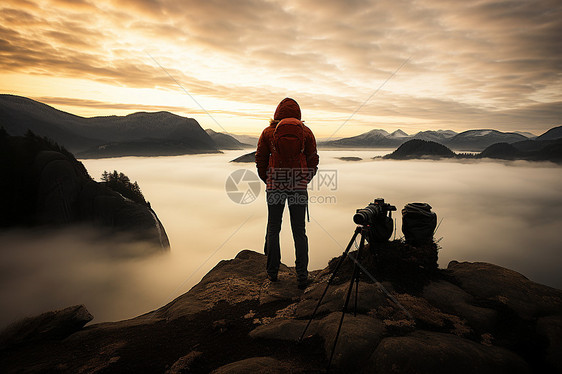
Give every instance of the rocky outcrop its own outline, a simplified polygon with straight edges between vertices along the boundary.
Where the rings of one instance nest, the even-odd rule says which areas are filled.
[[[190,372],[193,367],[195,363],[201,356],[203,352],[196,351],[192,351],[186,355],[181,357],[174,363],[170,369],[166,371],[166,374],[180,374]]]
[[[436,307],[446,313],[455,315],[467,321],[468,324],[478,331],[491,331],[497,320],[498,313],[494,309],[480,307],[475,305],[475,298],[471,295],[459,287],[449,282],[442,280],[432,282],[425,287],[423,291],[423,298]]]
[[[211,309],[219,303],[226,303],[233,305],[248,301],[253,301],[263,304],[274,302],[292,302],[298,300],[302,292],[296,287],[297,283],[292,270],[285,265],[281,264],[278,275],[280,282],[273,283],[266,280],[266,257],[253,251],[243,250],[234,259],[221,261],[195,286],[187,293],[179,297],[167,305],[154,312],[153,317],[170,320],[192,315],[196,313]]]
[[[557,372],[562,373],[562,357],[559,352],[562,352],[562,315],[554,315],[552,316],[542,317],[537,320],[537,332],[541,337],[545,338],[547,347],[546,352],[546,361],[549,366],[557,370]]]
[[[280,361],[270,357],[255,357],[234,362],[223,366],[211,372],[211,374],[252,374],[256,373],[279,374],[284,374],[290,371],[290,366]]]
[[[462,289],[482,301],[494,305],[502,305],[517,314],[520,318],[528,320],[547,315],[562,314],[562,291],[540,284],[531,281],[520,273],[493,264],[478,262],[473,263],[452,261],[448,266],[447,270],[459,284]]]
[[[255,156],[256,152],[254,151],[249,153],[248,153],[234,159],[229,162],[244,163],[254,163],[255,161]]]
[[[152,372],[235,373],[266,372],[323,373],[331,355],[333,372],[382,373],[538,373],[559,371],[562,321],[561,291],[531,281],[517,272],[487,263],[451,262],[448,268],[416,275],[417,286],[413,287],[413,279],[401,280],[408,275],[402,272],[389,279],[384,271],[376,272],[370,254],[363,255],[361,262],[367,272],[381,278],[379,283],[364,274],[361,278],[356,292],[354,286],[347,313],[342,314],[353,264],[345,259],[336,277],[331,278],[335,260],[325,269],[311,273],[312,284],[304,291],[298,289],[294,268],[281,265],[278,282],[270,282],[265,274],[266,256],[245,249],[232,260],[221,261],[190,291],[161,308],[130,320],[88,326],[65,338],[61,336],[44,343],[21,344],[0,349],[0,371],[8,373],[24,371],[94,372],[103,370],[113,372]],[[314,318],[310,319],[329,279],[333,280]],[[343,324],[334,349],[335,336],[343,315]],[[33,362],[27,364],[20,359],[35,355]],[[401,244],[392,242],[392,249]]]
[[[89,225],[101,229],[111,237],[115,234],[123,234],[126,239],[149,242],[157,250],[168,250],[169,242],[163,226],[154,212],[148,205],[138,203],[124,197],[120,194],[91,179],[83,165],[64,149],[46,139],[30,134],[24,137],[3,136],[0,140],[2,147],[0,158],[4,183],[0,185],[0,193],[3,208],[0,214],[0,228],[15,227],[34,227],[38,226],[55,228],[66,227],[70,225]]]
[[[56,311],[47,312],[35,317],[26,318],[7,327],[0,335],[0,350],[15,346],[45,341],[63,339],[82,328],[86,324],[94,318],[83,305],[77,305]]]
[[[402,373],[456,373],[460,374],[483,373],[489,374],[504,373],[530,373],[530,369],[526,362],[513,353],[503,348],[485,345],[453,335],[419,330],[404,337],[389,337],[382,340],[370,358],[368,366],[377,368],[377,372],[382,374],[391,373],[397,374]]]

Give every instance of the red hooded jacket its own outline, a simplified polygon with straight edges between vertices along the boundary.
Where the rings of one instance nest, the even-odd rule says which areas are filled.
[[[275,112],[274,118],[270,125],[264,129],[258,141],[257,149],[255,159],[259,177],[267,184],[267,190],[277,190],[281,189],[298,190],[306,189],[306,185],[316,173],[319,160],[315,138],[311,130],[303,124],[304,132],[304,154],[306,162],[307,171],[303,174],[301,170],[298,170],[298,175],[293,176],[298,180],[288,188],[286,182],[287,175],[273,168],[271,164],[271,158],[273,146],[273,136],[276,126],[280,120],[287,118],[293,118],[299,121],[301,120],[301,113],[300,108],[297,102],[290,98],[286,98],[280,102]]]

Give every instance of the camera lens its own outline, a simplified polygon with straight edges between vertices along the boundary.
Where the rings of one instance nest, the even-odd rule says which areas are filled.
[[[353,217],[354,224],[355,223],[359,225],[364,225],[368,220],[367,214],[362,210],[359,210]]]

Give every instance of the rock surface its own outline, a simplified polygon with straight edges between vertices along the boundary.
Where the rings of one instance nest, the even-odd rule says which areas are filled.
[[[429,284],[423,289],[423,297],[432,304],[444,312],[458,316],[468,321],[468,324],[479,331],[489,331],[495,324],[497,317],[497,312],[492,309],[484,308],[474,305],[474,297],[459,287],[452,284],[446,281],[436,281]]]
[[[383,284],[369,283],[365,278],[359,282],[356,317],[353,291],[334,352],[334,341],[342,314],[351,268],[345,261],[341,268],[342,274],[334,278],[315,317],[310,323],[303,340],[299,340],[331,276],[330,267],[311,273],[312,283],[304,292],[298,289],[294,268],[281,265],[279,282],[271,283],[265,273],[266,256],[244,249],[232,260],[222,261],[188,292],[161,308],[130,320],[90,325],[68,336],[45,340],[28,339],[0,349],[0,369],[1,373],[30,372],[142,372],[239,373],[262,372],[324,373],[333,350],[332,372],[356,372],[399,373],[539,373],[560,371],[562,314],[558,308],[559,290],[535,283],[516,272],[492,264],[452,262],[447,268],[416,279],[422,284],[409,289],[413,279],[401,282],[405,274],[388,279],[381,278]],[[370,259],[363,256],[365,268],[373,272]]]
[[[26,318],[7,327],[0,335],[0,350],[15,346],[32,343],[50,340],[62,339],[81,329],[86,324],[94,318],[83,305],[77,305],[56,311],[47,312],[35,317]]]
[[[551,314],[562,314],[562,291],[531,281],[520,273],[492,264],[479,262],[475,263],[451,261],[446,269],[459,283],[460,287],[470,294],[479,299],[503,304],[515,312],[523,319],[528,319]]]
[[[337,343],[334,348],[334,343],[342,314],[334,312],[319,321],[317,333],[324,341],[324,350],[327,358],[333,355],[332,366],[347,371],[358,371],[365,367],[365,363],[381,340],[384,333],[384,326],[383,322],[375,318],[360,314],[356,316],[350,315],[345,315],[341,329],[338,338]]]
[[[481,373],[491,374],[502,373],[530,373],[528,365],[516,355],[503,348],[487,346],[449,334],[424,331],[418,331],[410,335],[402,337],[390,337],[383,340],[370,358],[370,367],[377,368],[377,372],[382,374],[391,373],[399,374],[404,373],[454,373],[458,374]]]
[[[538,334],[546,338],[547,341],[546,358],[548,365],[556,370],[557,372],[562,373],[562,357],[560,353],[562,350],[562,315],[553,315],[555,316],[550,316],[539,318],[537,322],[537,330]]]
[[[278,301],[286,301],[291,302],[298,299],[303,292],[296,287],[297,283],[295,271],[281,263],[278,275],[280,281],[273,283],[267,280],[266,269],[266,257],[253,251],[243,250],[232,260],[222,260],[196,285],[188,292],[155,312],[154,316],[158,318],[175,319],[213,308],[218,302],[225,302],[232,305],[247,301],[257,301],[263,304]]]
[[[184,373],[189,372],[194,365],[195,361],[202,355],[202,352],[196,351],[192,351],[186,355],[181,357],[174,363],[170,369],[166,371],[166,374],[180,374]]]
[[[256,373],[271,374],[284,374],[288,372],[289,366],[280,361],[269,357],[255,357],[231,363],[221,367],[211,372],[213,374],[252,374]]]

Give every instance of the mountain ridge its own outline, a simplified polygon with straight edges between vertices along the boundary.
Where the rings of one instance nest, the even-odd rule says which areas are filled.
[[[254,136],[215,132],[210,133],[202,128],[195,119],[181,116],[165,111],[151,112],[137,112],[122,116],[98,116],[86,118],[59,110],[48,105],[28,98],[6,94],[0,94],[0,124],[12,135],[22,135],[29,129],[40,135],[49,137],[77,153],[84,152],[85,157],[113,157],[121,155],[143,155],[143,149],[147,151],[145,155],[168,155],[219,152],[220,149],[240,149],[255,146],[258,138]],[[411,139],[418,139],[438,142],[452,149],[462,151],[482,151],[487,147],[496,143],[514,143],[531,139],[544,140],[552,136],[559,136],[561,125],[538,137],[528,132],[503,132],[492,129],[482,129],[468,130],[458,133],[451,130],[424,130],[411,135],[400,129],[396,130],[391,133],[383,129],[373,129],[361,134],[341,139],[317,142],[319,147],[356,148],[394,148]]]
[[[230,150],[237,150],[254,147],[252,145],[244,143],[240,141],[234,136],[230,134],[222,132],[217,132],[209,128],[204,130],[211,138],[215,143],[219,149]]]
[[[436,142],[456,150],[465,151],[481,151],[493,144],[501,142],[512,143],[531,139],[520,133],[512,132],[503,132],[492,129],[480,129],[468,130],[458,133],[451,130],[430,130],[420,131],[410,136],[402,130],[397,130],[390,134],[386,131],[381,129],[375,129],[358,135],[331,141],[319,142],[319,147],[330,147],[347,148],[351,147],[372,148],[392,148],[397,147],[406,142],[413,139],[418,139]]]
[[[549,161],[557,163],[562,163],[562,137],[555,140],[528,140],[512,143],[501,142],[492,144],[477,154],[455,153],[449,148],[437,142],[419,139],[411,139],[402,144],[393,152],[382,157],[384,159],[406,160],[411,159],[439,159],[444,158],[467,159],[481,159],[486,158],[508,160]]]
[[[138,150],[146,149],[146,154],[178,154],[219,152],[216,144],[202,128],[195,119],[176,115],[172,113],[163,111],[155,112],[137,112],[122,116],[114,116],[82,117],[62,111],[31,99],[13,95],[0,95],[0,124],[12,135],[24,135],[28,129],[39,135],[48,137],[53,139],[75,153],[86,152],[91,157],[96,157],[98,151],[100,157],[104,157],[103,146],[110,147],[113,151],[112,156],[124,156],[129,155],[130,144],[138,144]]]

